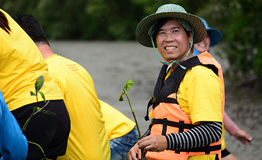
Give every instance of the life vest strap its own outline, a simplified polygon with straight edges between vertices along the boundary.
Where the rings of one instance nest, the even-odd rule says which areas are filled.
[[[152,99],[156,101],[152,101],[155,102],[151,104],[153,104],[153,109],[160,103],[169,103],[178,104],[177,99],[173,98],[163,97],[155,97],[157,98],[153,97]]]
[[[153,126],[155,124],[161,124],[163,125],[162,134],[163,135],[167,134],[166,133],[166,130],[167,126],[170,126],[179,128],[179,132],[184,132],[184,129],[190,129],[194,127],[194,125],[190,124],[185,124],[184,121],[175,122],[167,120],[166,118],[162,119],[153,119],[152,122]]]
[[[211,151],[221,150],[221,143],[220,145],[216,145],[212,146],[208,145],[196,148],[189,149],[179,150],[175,150],[176,153],[185,152],[205,152],[205,154],[210,154]]]
[[[163,121],[161,122],[163,122],[162,135],[166,135],[167,127],[167,118],[163,118]],[[153,118],[153,120],[154,120],[154,119]]]
[[[178,104],[177,100],[173,98],[161,97],[152,97],[150,101],[148,103],[147,108],[147,112],[145,117],[144,118],[147,122],[149,119],[148,115],[150,106],[153,105],[152,109],[153,108],[154,109],[158,104],[162,102],[167,103],[171,103]]]

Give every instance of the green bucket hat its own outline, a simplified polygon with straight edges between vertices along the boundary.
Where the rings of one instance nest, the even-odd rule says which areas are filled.
[[[203,41],[206,35],[206,29],[204,24],[200,18],[192,14],[187,13],[184,8],[178,5],[174,4],[166,4],[161,6],[160,6],[156,12],[156,13],[150,15],[146,17],[140,21],[136,28],[135,35],[138,42],[143,45],[147,47],[153,47],[150,35],[149,36],[148,31],[152,25],[156,23],[159,20],[163,18],[169,18],[169,17],[183,20],[187,22],[192,28],[194,33],[193,38],[193,42],[194,44]]]

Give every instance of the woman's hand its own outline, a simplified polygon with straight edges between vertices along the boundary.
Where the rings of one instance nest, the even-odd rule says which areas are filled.
[[[139,149],[143,149],[144,152],[148,151],[152,151],[157,152],[163,151],[167,149],[167,140],[165,136],[161,135],[150,135],[144,138],[137,142],[138,146]]]
[[[136,160],[138,159],[136,158],[141,159],[141,149],[139,149],[138,144],[137,142],[129,151],[128,154],[128,160]]]
[[[244,144],[247,145],[249,144],[252,139],[252,138],[247,132],[243,130],[239,130],[234,136],[234,137]]]

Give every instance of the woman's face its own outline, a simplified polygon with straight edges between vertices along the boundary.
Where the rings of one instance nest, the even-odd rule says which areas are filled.
[[[201,53],[201,52],[206,51],[208,51],[210,47],[210,38],[208,34],[207,34],[206,38],[202,41],[201,42],[194,45],[194,48]]]
[[[190,32],[190,36],[188,37],[185,30],[179,22],[173,19],[171,19],[166,22],[159,30],[159,31],[156,35],[156,41],[157,47],[160,53],[164,59],[165,61],[178,60],[183,59],[186,55],[190,48],[190,42],[192,34],[192,32]]]

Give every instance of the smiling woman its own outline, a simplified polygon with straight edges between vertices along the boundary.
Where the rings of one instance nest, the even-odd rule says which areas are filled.
[[[186,31],[179,22],[174,19],[163,19],[164,24],[158,31],[157,27],[155,30],[156,36],[156,42],[158,49],[158,50],[166,62],[173,60],[179,60],[185,58],[190,54],[190,56],[188,57],[192,57],[192,52],[190,53],[190,41],[192,36],[192,32]],[[185,55],[184,53],[189,53]]]
[[[149,116],[152,118],[152,127],[150,127],[150,135],[148,135],[138,142],[129,152],[129,159],[135,160],[139,156],[140,149],[144,149],[147,158],[152,160],[165,159],[187,159],[194,160],[211,159],[215,160],[221,157],[221,142],[223,106],[223,88],[222,84],[223,78],[218,76],[222,74],[221,67],[209,53],[205,52],[198,56],[193,57],[193,45],[202,41],[206,36],[206,29],[200,18],[194,15],[187,13],[181,6],[173,4],[166,4],[158,8],[157,12],[146,17],[138,24],[136,31],[136,37],[139,43],[145,46],[155,48],[156,45],[159,52],[165,61],[161,70],[155,88],[153,98],[149,101],[147,110],[152,105],[152,109]],[[146,119],[149,118],[147,113]]]

